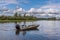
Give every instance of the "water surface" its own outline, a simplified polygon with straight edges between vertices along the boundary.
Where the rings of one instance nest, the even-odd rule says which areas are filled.
[[[54,21],[42,20],[44,21],[40,21],[26,22],[25,24],[28,25],[34,24],[38,25],[36,24],[41,25],[37,28],[40,30],[36,30],[26,31],[17,31],[15,28],[16,25],[15,22],[4,23],[0,23],[0,40],[60,40],[60,21]],[[23,25],[24,23],[24,22],[18,22],[19,25]]]

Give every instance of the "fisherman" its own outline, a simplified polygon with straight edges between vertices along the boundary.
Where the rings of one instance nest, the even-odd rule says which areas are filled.
[[[19,24],[16,24],[16,29],[19,30],[20,30],[20,28]]]
[[[16,26],[15,26],[17,30],[20,30],[20,25],[16,23],[15,22]]]

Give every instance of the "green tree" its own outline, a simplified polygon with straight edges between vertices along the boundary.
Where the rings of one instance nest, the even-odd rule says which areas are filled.
[[[14,15],[16,18],[18,15],[17,11]]]

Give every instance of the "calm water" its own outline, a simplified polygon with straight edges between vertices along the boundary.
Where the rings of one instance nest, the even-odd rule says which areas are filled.
[[[48,21],[45,20],[41,21],[36,21],[30,22],[26,22],[26,25],[35,24],[41,25],[37,28],[40,30],[36,30],[26,31],[17,31],[15,28],[16,24],[14,23],[9,22],[11,23],[0,23],[0,40],[60,40],[60,21]],[[23,22],[18,22],[19,25],[23,25],[25,23]]]

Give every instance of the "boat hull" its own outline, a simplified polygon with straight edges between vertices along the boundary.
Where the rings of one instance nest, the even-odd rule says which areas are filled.
[[[22,31],[31,30],[38,30],[38,28],[36,28],[40,26],[38,25],[34,26],[30,25],[30,26],[26,28],[18,29],[16,29]]]
[[[26,30],[37,30],[37,27],[39,27],[39,25],[35,26],[33,26],[21,29],[20,28],[21,31]]]

